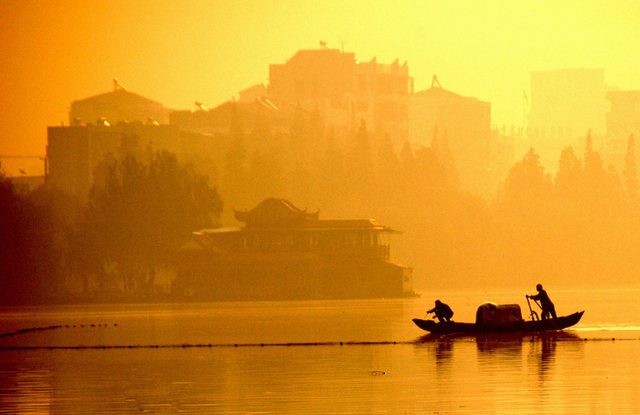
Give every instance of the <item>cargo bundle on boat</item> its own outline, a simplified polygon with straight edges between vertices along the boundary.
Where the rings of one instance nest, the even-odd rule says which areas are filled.
[[[399,297],[413,295],[411,268],[390,261],[390,235],[401,233],[372,219],[338,220],[321,220],[317,212],[308,212],[283,199],[266,199],[252,210],[235,212],[236,219],[245,223],[245,227],[203,230],[194,233],[194,243],[184,248],[178,260],[178,275],[172,286],[174,295],[204,300],[277,300]]]

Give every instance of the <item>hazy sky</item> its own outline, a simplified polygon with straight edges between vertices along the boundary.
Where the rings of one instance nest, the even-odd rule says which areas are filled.
[[[636,1],[531,1],[379,0],[374,2],[341,0],[307,2],[296,0],[247,1],[105,0],[4,0],[0,2],[0,69],[0,155],[45,155],[47,125],[67,124],[70,102],[112,90],[112,79],[116,77],[130,90],[176,109],[193,109],[196,99],[211,108],[235,96],[243,89],[257,83],[268,83],[268,64],[283,63],[299,49],[317,48],[321,39],[331,46],[355,53],[358,60],[367,61],[377,56],[380,63],[408,62],[410,76],[414,77],[416,92],[429,87],[435,73],[445,89],[492,103],[493,124],[523,124],[523,90],[528,89],[530,71],[566,68],[604,68],[606,83],[625,89],[640,89],[640,9]],[[34,161],[30,169],[36,169],[43,163]]]

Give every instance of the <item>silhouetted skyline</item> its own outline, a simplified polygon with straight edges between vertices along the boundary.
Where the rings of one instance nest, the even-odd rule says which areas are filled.
[[[364,62],[376,57],[383,62],[408,61],[416,92],[427,87],[436,73],[444,88],[492,103],[492,124],[520,125],[523,121],[523,91],[528,91],[530,71],[564,68],[605,68],[605,83],[627,90],[640,89],[636,59],[640,14],[633,4],[589,2],[558,2],[544,1],[524,4],[502,1],[484,3],[399,1],[363,6],[357,2],[305,4],[282,2],[275,4],[247,1],[238,3],[204,2],[182,4],[166,1],[155,2],[152,8],[137,0],[105,4],[98,2],[48,2],[44,4],[9,1],[0,5],[0,42],[3,46],[0,63],[3,68],[0,143],[0,155],[45,155],[46,127],[66,121],[69,102],[109,90],[109,80],[118,76],[125,85],[174,109],[191,108],[196,99],[211,108],[237,95],[239,91],[257,83],[268,83],[268,64],[282,63],[297,50],[317,47],[322,40],[330,47],[353,52]]]

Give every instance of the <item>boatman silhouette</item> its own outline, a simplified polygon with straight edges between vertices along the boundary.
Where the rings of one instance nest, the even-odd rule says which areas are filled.
[[[440,323],[445,322],[449,322],[454,313],[450,307],[446,304],[441,302],[440,300],[435,300],[435,307],[432,309],[427,311],[427,314],[435,313],[434,318],[438,319]]]
[[[526,295],[526,297],[540,302],[540,306],[542,310],[542,320],[547,319],[550,317],[557,318],[555,307],[553,303],[550,299],[547,293],[543,288],[541,284],[537,284],[536,289],[539,293],[535,295]]]

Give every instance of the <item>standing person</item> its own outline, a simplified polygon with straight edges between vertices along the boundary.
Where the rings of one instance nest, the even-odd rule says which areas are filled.
[[[431,313],[435,313],[435,317],[437,317],[440,323],[445,322],[449,322],[454,313],[448,305],[443,303],[436,299],[435,303],[435,307],[427,312],[427,314]]]
[[[540,305],[542,309],[542,319],[548,319],[550,315],[554,318],[557,318],[555,307],[553,303],[550,299],[547,293],[543,288],[541,284],[537,284],[536,289],[539,293],[536,295],[526,295],[526,297],[532,299],[536,301],[540,301]]]

